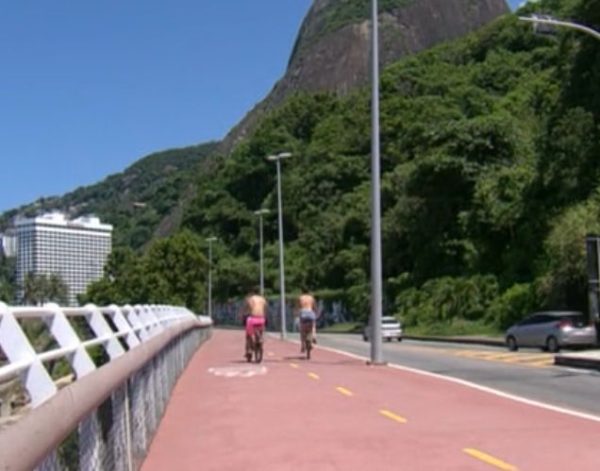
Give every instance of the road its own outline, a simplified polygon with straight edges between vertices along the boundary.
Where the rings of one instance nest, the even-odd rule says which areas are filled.
[[[383,357],[386,362],[460,379],[522,397],[555,406],[600,416],[600,398],[597,393],[600,389],[600,372],[566,368],[553,365],[553,355],[534,349],[522,349],[517,352],[509,352],[504,348],[484,346],[404,340],[400,342],[383,342]],[[368,358],[370,354],[370,345],[362,340],[361,335],[320,334],[318,338],[321,345]]]

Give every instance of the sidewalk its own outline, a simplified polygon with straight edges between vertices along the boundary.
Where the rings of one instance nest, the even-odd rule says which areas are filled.
[[[594,350],[588,350],[577,352],[563,352],[555,356],[555,364],[558,365],[589,369],[600,370],[600,352],[599,348]]]
[[[148,471],[169,469],[231,471],[240,469],[273,471],[386,470],[487,470],[492,463],[502,463],[501,469],[568,469],[577,455],[577,471],[598,470],[600,463],[596,450],[600,427],[600,418],[550,410],[428,374],[387,366],[367,366],[364,360],[326,350],[318,346],[309,362],[300,358],[297,344],[267,337],[265,361],[260,366],[242,361],[242,332],[217,330],[210,341],[196,353],[177,384],[142,469]]]

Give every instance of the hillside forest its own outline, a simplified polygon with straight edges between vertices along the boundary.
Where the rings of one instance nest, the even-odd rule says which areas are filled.
[[[586,309],[585,234],[600,233],[600,86],[600,41],[579,32],[564,29],[541,36],[514,15],[507,15],[475,33],[388,66],[381,74],[381,137],[384,310],[400,318],[408,329],[418,332],[497,332],[532,310],[546,308]],[[292,296],[303,288],[313,290],[321,300],[341,300],[354,320],[363,322],[369,314],[370,226],[370,88],[364,88],[344,97],[331,94],[301,94],[290,97],[284,104],[264,117],[255,130],[228,155],[217,155],[194,176],[195,195],[184,208],[179,229],[169,237],[156,238],[141,251],[129,244],[116,244],[107,267],[105,278],[90,287],[84,300],[99,303],[174,302],[203,313],[206,300],[207,236],[219,237],[213,245],[213,297],[218,304],[238,299],[258,282],[258,221],[253,212],[264,207],[272,212],[264,218],[266,296],[278,298],[277,194],[275,165],[264,157],[286,150],[294,155],[282,162],[283,212],[287,292]],[[542,10],[592,26],[600,27],[600,0],[547,0],[524,7],[519,14]]]

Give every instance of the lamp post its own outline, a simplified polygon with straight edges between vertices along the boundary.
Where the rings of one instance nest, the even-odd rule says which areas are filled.
[[[259,217],[259,247],[260,269],[260,292],[261,296],[264,295],[264,273],[263,250],[263,216],[271,212],[267,209],[261,209],[253,212]]]
[[[278,211],[279,250],[280,287],[281,328],[281,338],[286,339],[286,326],[285,303],[285,286],[284,263],[283,229],[282,224],[282,207],[281,184],[281,160],[285,158],[289,158],[292,154],[288,152],[283,152],[278,154],[268,156],[267,160],[276,162],[277,174]]]
[[[219,240],[215,237],[209,237],[204,240],[209,243],[209,261],[208,282],[208,317],[212,318],[212,242]]]
[[[559,20],[549,16],[532,15],[531,17],[519,17],[519,20],[533,23],[534,26],[540,24],[547,25],[564,27],[572,29],[575,29],[588,34],[600,40],[600,32],[597,31],[589,27],[574,22],[568,21]]]
[[[380,186],[380,151],[379,128],[379,63],[378,40],[378,0],[372,0],[372,95],[371,106],[372,114],[371,165],[371,290],[370,336],[371,348],[370,364],[383,364],[381,352],[382,348],[381,328],[382,316],[382,276],[381,223]]]

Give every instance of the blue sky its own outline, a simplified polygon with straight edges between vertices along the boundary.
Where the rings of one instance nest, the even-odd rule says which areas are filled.
[[[156,151],[219,139],[265,96],[284,72],[297,32],[312,0],[114,0],[92,1],[70,0],[19,0],[3,2],[0,26],[0,212],[31,202],[42,196],[61,195],[82,186],[92,184],[124,169],[142,157]]]

